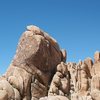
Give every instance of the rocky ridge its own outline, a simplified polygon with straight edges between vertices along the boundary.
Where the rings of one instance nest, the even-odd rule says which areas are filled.
[[[31,26],[27,26],[27,30],[23,33],[19,41],[15,56],[14,57],[10,65],[5,74],[1,77],[0,78],[0,100],[100,100],[100,53],[99,51],[95,52],[94,57],[94,63],[91,58],[87,58],[83,61],[79,61],[79,63],[66,62],[66,59],[67,55],[66,50],[63,49],[61,50],[56,40],[54,39],[45,32],[38,27],[33,25],[29,25]]]

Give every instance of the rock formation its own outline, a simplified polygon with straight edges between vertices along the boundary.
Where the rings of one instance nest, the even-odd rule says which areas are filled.
[[[48,92],[48,96],[50,96],[55,95],[53,96],[57,95],[66,96],[69,94],[70,88],[70,79],[68,69],[67,68],[67,64],[66,66],[64,62],[60,62],[62,63],[58,64],[57,69],[57,71],[53,77],[50,87],[49,91]]]
[[[27,26],[27,30],[23,33],[19,41],[15,56],[14,57],[9,67],[8,68],[6,73],[1,77],[0,78],[0,100],[100,100],[100,53],[98,50],[94,55],[94,63],[91,58],[87,57],[84,61],[80,61],[79,63],[66,62],[67,54],[66,50],[60,48],[56,40],[54,39],[45,32],[39,28],[33,25],[29,25],[31,26]]]

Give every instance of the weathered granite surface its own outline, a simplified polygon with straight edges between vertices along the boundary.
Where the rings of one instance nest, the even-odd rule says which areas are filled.
[[[94,60],[93,62],[91,58],[87,57],[84,61],[80,61],[79,63],[66,62],[67,55],[66,50],[60,48],[56,40],[54,39],[45,32],[38,27],[33,25],[29,25],[31,26],[27,26],[27,30],[23,33],[19,41],[17,48],[16,53],[12,61],[5,74],[1,77],[0,78],[0,100],[100,100],[100,52],[96,51],[94,55]]]

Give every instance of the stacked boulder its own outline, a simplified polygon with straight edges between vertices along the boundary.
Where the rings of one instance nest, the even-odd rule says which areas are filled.
[[[49,85],[53,75],[54,72],[55,74],[56,67],[60,62],[65,60],[66,59],[65,56],[66,52],[64,50],[60,50],[58,43],[50,36],[45,32],[44,32],[36,26],[30,25],[31,26],[27,26],[27,31],[24,32],[21,37],[17,48],[16,53],[7,71],[2,79],[0,77],[0,100],[37,100],[41,97],[46,96],[48,93],[48,85]]]
[[[0,100],[100,100],[100,53],[99,51],[95,52],[94,57],[94,63],[91,58],[87,58],[83,61],[79,61],[79,63],[66,62],[66,57],[67,55],[66,50],[61,50],[56,40],[54,39],[45,32],[38,27],[37,27],[33,25],[29,25],[31,26],[27,26],[27,30],[23,33],[19,41],[15,56],[14,57],[6,73],[1,77],[0,78]]]

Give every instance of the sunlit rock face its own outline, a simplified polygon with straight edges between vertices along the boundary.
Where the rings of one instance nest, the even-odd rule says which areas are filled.
[[[66,50],[60,48],[60,47],[56,40],[50,36],[45,32],[38,27],[33,25],[27,26],[26,30],[22,35],[19,41],[16,52],[12,61],[6,72],[3,76],[0,77],[0,100],[100,100],[100,52],[96,51],[94,55],[94,63],[91,58],[87,57],[84,61],[80,61],[79,63],[66,62],[67,55]]]

